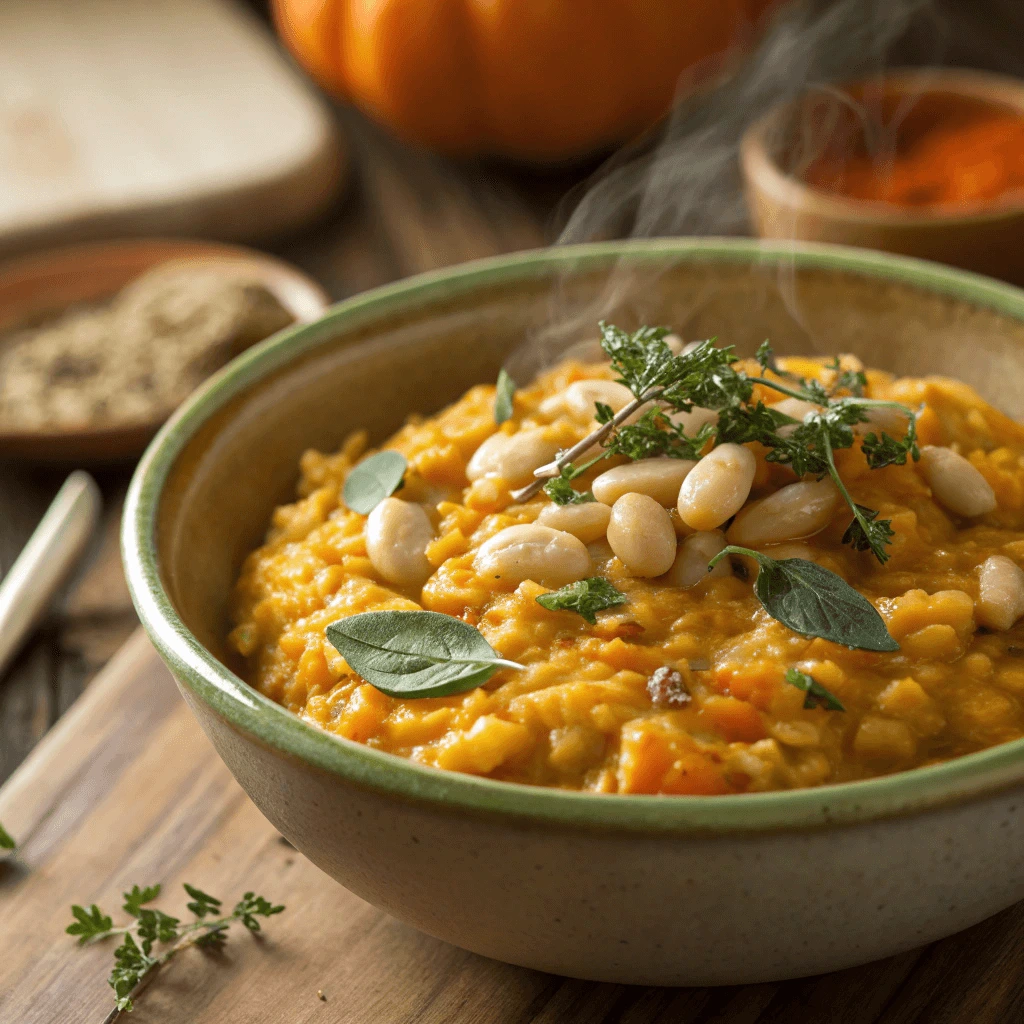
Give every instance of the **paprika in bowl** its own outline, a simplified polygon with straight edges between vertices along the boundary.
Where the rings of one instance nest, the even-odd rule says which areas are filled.
[[[741,159],[751,220],[761,237],[837,242],[927,258],[1024,284],[1024,258],[1015,242],[1024,226],[1024,82],[979,71],[921,69],[900,71],[846,87],[813,90],[795,102],[776,108],[749,129],[741,144]]]

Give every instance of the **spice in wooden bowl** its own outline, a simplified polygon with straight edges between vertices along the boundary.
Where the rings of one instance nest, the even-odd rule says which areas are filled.
[[[812,187],[851,199],[921,210],[968,211],[1024,192],[1024,115],[1020,110],[988,100],[941,89],[916,95],[895,91],[879,92],[878,83],[848,89],[848,106],[829,108],[830,131],[821,154],[804,170],[803,179]]]
[[[246,278],[211,269],[199,270],[172,261],[146,272],[105,303],[71,308],[56,316],[0,334],[0,429],[43,430],[117,426],[149,422],[167,415],[209,375],[241,351],[295,321],[293,316],[267,287]]]

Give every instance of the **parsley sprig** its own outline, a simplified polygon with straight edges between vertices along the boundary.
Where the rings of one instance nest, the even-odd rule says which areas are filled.
[[[114,952],[114,965],[107,983],[114,989],[116,1004],[104,1024],[112,1024],[122,1013],[131,1011],[134,999],[153,981],[158,971],[179,953],[190,946],[218,950],[224,947],[229,927],[239,922],[253,934],[261,930],[260,919],[281,913],[285,908],[248,891],[229,913],[222,913],[222,901],[187,883],[184,887],[191,900],[187,906],[194,916],[194,921],[182,923],[180,919],[148,906],[162,893],[160,885],[140,887],[136,885],[124,895],[123,910],[132,918],[126,925],[115,927],[112,918],[93,903],[88,909],[74,904],[71,909],[75,920],[65,929],[67,933],[77,937],[80,946],[119,935],[124,937]],[[166,946],[158,951],[157,945]]]

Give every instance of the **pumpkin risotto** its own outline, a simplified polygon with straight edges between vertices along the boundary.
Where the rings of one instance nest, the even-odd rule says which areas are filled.
[[[753,382],[743,411],[774,435],[763,441],[730,441],[721,402],[663,402],[619,421],[648,457],[635,458],[595,444],[545,490],[531,494],[534,471],[582,441],[639,395],[618,364],[565,362],[513,394],[480,385],[434,417],[413,417],[383,447],[403,456],[395,481],[367,501],[343,489],[348,476],[368,458],[366,434],[353,434],[337,454],[304,453],[296,502],[277,508],[265,544],[247,558],[236,588],[231,644],[247,660],[251,684],[308,721],[342,737],[434,767],[516,782],[606,793],[711,795],[796,788],[855,780],[934,763],[1024,736],[1024,570],[1024,428],[987,405],[970,387],[948,378],[896,379],[845,356],[838,361],[797,358],[736,362],[730,369]],[[355,673],[327,637],[327,627],[361,612],[440,612],[476,629],[503,661],[483,684],[444,696],[391,696]],[[856,590],[890,646],[851,646],[788,627],[754,585],[767,566],[809,563],[828,569]],[[848,419],[853,445],[823,443],[836,473],[809,471],[785,446],[802,437],[800,424],[820,424],[825,394],[889,401]],[[680,362],[695,348],[658,335],[651,342]],[[874,430],[891,451],[872,455],[862,440]],[[643,440],[651,430],[676,433],[674,442]]]

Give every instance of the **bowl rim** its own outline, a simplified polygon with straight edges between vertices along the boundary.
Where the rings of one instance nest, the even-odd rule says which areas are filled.
[[[917,812],[988,795],[1024,781],[1024,738],[938,764],[862,781],[769,793],[677,797],[586,793],[511,783],[436,769],[335,736],[308,723],[255,690],[216,659],[184,625],[161,582],[155,528],[162,489],[180,452],[208,419],[234,397],[297,358],[384,313],[415,310],[425,300],[457,297],[483,288],[547,277],[557,271],[599,270],[621,262],[715,262],[746,265],[792,263],[793,267],[839,271],[917,287],[1024,320],[1024,290],[965,271],[921,260],[843,246],[807,243],[766,243],[757,239],[677,238],[594,243],[521,252],[476,261],[383,286],[337,304],[317,322],[287,329],[241,354],[196,391],[163,427],[139,463],[126,496],[122,532],[122,553],[127,581],[137,612],[154,645],[183,687],[215,714],[255,742],[354,784],[396,798],[477,814],[495,814],[543,823],[633,832],[691,834],[751,833],[850,824]]]
[[[748,187],[759,190],[787,209],[862,226],[872,225],[881,228],[935,229],[996,223],[1024,216],[1024,193],[1014,192],[1004,200],[969,208],[965,213],[952,213],[947,210],[929,213],[877,201],[860,200],[841,196],[814,187],[782,169],[772,155],[766,142],[766,133],[801,97],[775,105],[746,129],[740,143],[741,164]],[[993,72],[962,68],[907,68],[895,68],[884,75],[885,83],[898,89],[926,81],[934,85],[935,91],[955,92],[965,96],[1013,106],[1024,117],[1024,80]],[[862,84],[863,78],[847,84]]]

